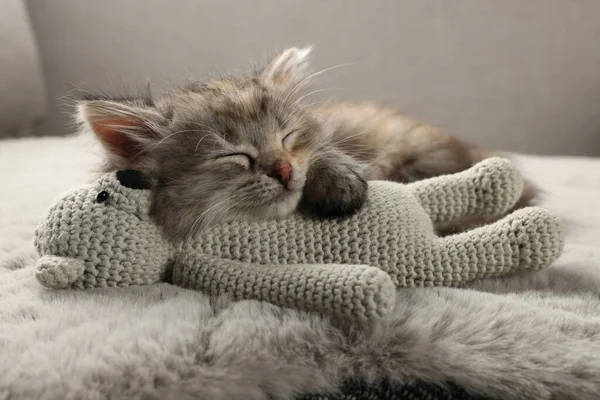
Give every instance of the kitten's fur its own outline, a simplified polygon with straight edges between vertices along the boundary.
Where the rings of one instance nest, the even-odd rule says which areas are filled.
[[[414,121],[392,109],[379,107],[372,104],[330,104],[311,106],[304,105],[305,89],[312,76],[307,73],[307,58],[311,49],[290,48],[281,53],[258,71],[244,76],[212,79],[176,90],[155,102],[150,99],[86,99],[80,103],[78,115],[82,125],[93,131],[107,149],[108,169],[127,168],[141,170],[154,179],[152,214],[168,235],[178,237],[192,234],[211,223],[247,216],[268,217],[285,216],[301,205],[307,210],[323,216],[341,216],[353,213],[364,204],[368,179],[384,179],[407,182],[466,169],[491,154],[427,124]],[[459,231],[487,221],[481,218],[460,220],[439,229],[442,234]],[[528,185],[518,206],[528,205],[536,193],[532,186]]]

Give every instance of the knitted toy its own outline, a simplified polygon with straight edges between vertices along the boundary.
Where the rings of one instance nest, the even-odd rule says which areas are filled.
[[[535,207],[518,210],[498,222],[468,232],[441,238],[435,236],[432,221],[441,222],[465,215],[497,215],[511,208],[521,193],[524,181],[508,159],[490,158],[463,172],[434,178],[407,185],[381,181],[370,182],[368,201],[362,210],[349,217],[337,219],[319,219],[299,214],[282,219],[235,221],[221,224],[182,243],[168,243],[149,215],[150,190],[142,175],[134,170],[106,174],[95,183],[73,190],[58,201],[36,231],[35,246],[42,256],[37,263],[37,280],[48,288],[88,288],[153,284],[164,280],[212,295],[229,295],[236,299],[253,299],[267,301],[282,306],[365,320],[383,316],[394,304],[396,288],[444,286],[456,286],[471,280],[542,268],[554,261],[563,249],[563,234],[559,221],[549,211]]]

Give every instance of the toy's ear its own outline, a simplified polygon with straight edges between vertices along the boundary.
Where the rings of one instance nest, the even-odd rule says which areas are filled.
[[[127,188],[138,190],[148,190],[152,188],[151,180],[145,175],[139,171],[135,170],[120,170],[116,172],[116,177],[121,185]]]

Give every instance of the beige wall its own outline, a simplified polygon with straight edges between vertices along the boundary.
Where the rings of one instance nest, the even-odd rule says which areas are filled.
[[[496,148],[526,152],[600,155],[600,0],[309,0],[234,0],[29,0],[28,4],[40,46],[51,102],[66,94],[70,83],[112,88],[126,82],[137,86],[149,77],[157,89],[181,81],[184,76],[201,76],[216,71],[242,69],[274,50],[287,45],[315,43],[315,65],[320,68],[347,62],[357,63],[329,72],[323,86],[344,89],[330,92],[337,96],[379,99],[396,104],[411,114],[437,124],[462,136]],[[63,131],[68,118],[55,106],[48,122],[48,130]]]

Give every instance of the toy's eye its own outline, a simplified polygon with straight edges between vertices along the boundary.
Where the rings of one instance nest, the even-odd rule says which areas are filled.
[[[108,199],[109,197],[109,196],[108,192],[104,191],[100,191],[102,192],[99,192],[96,198],[97,203],[102,203]]]

